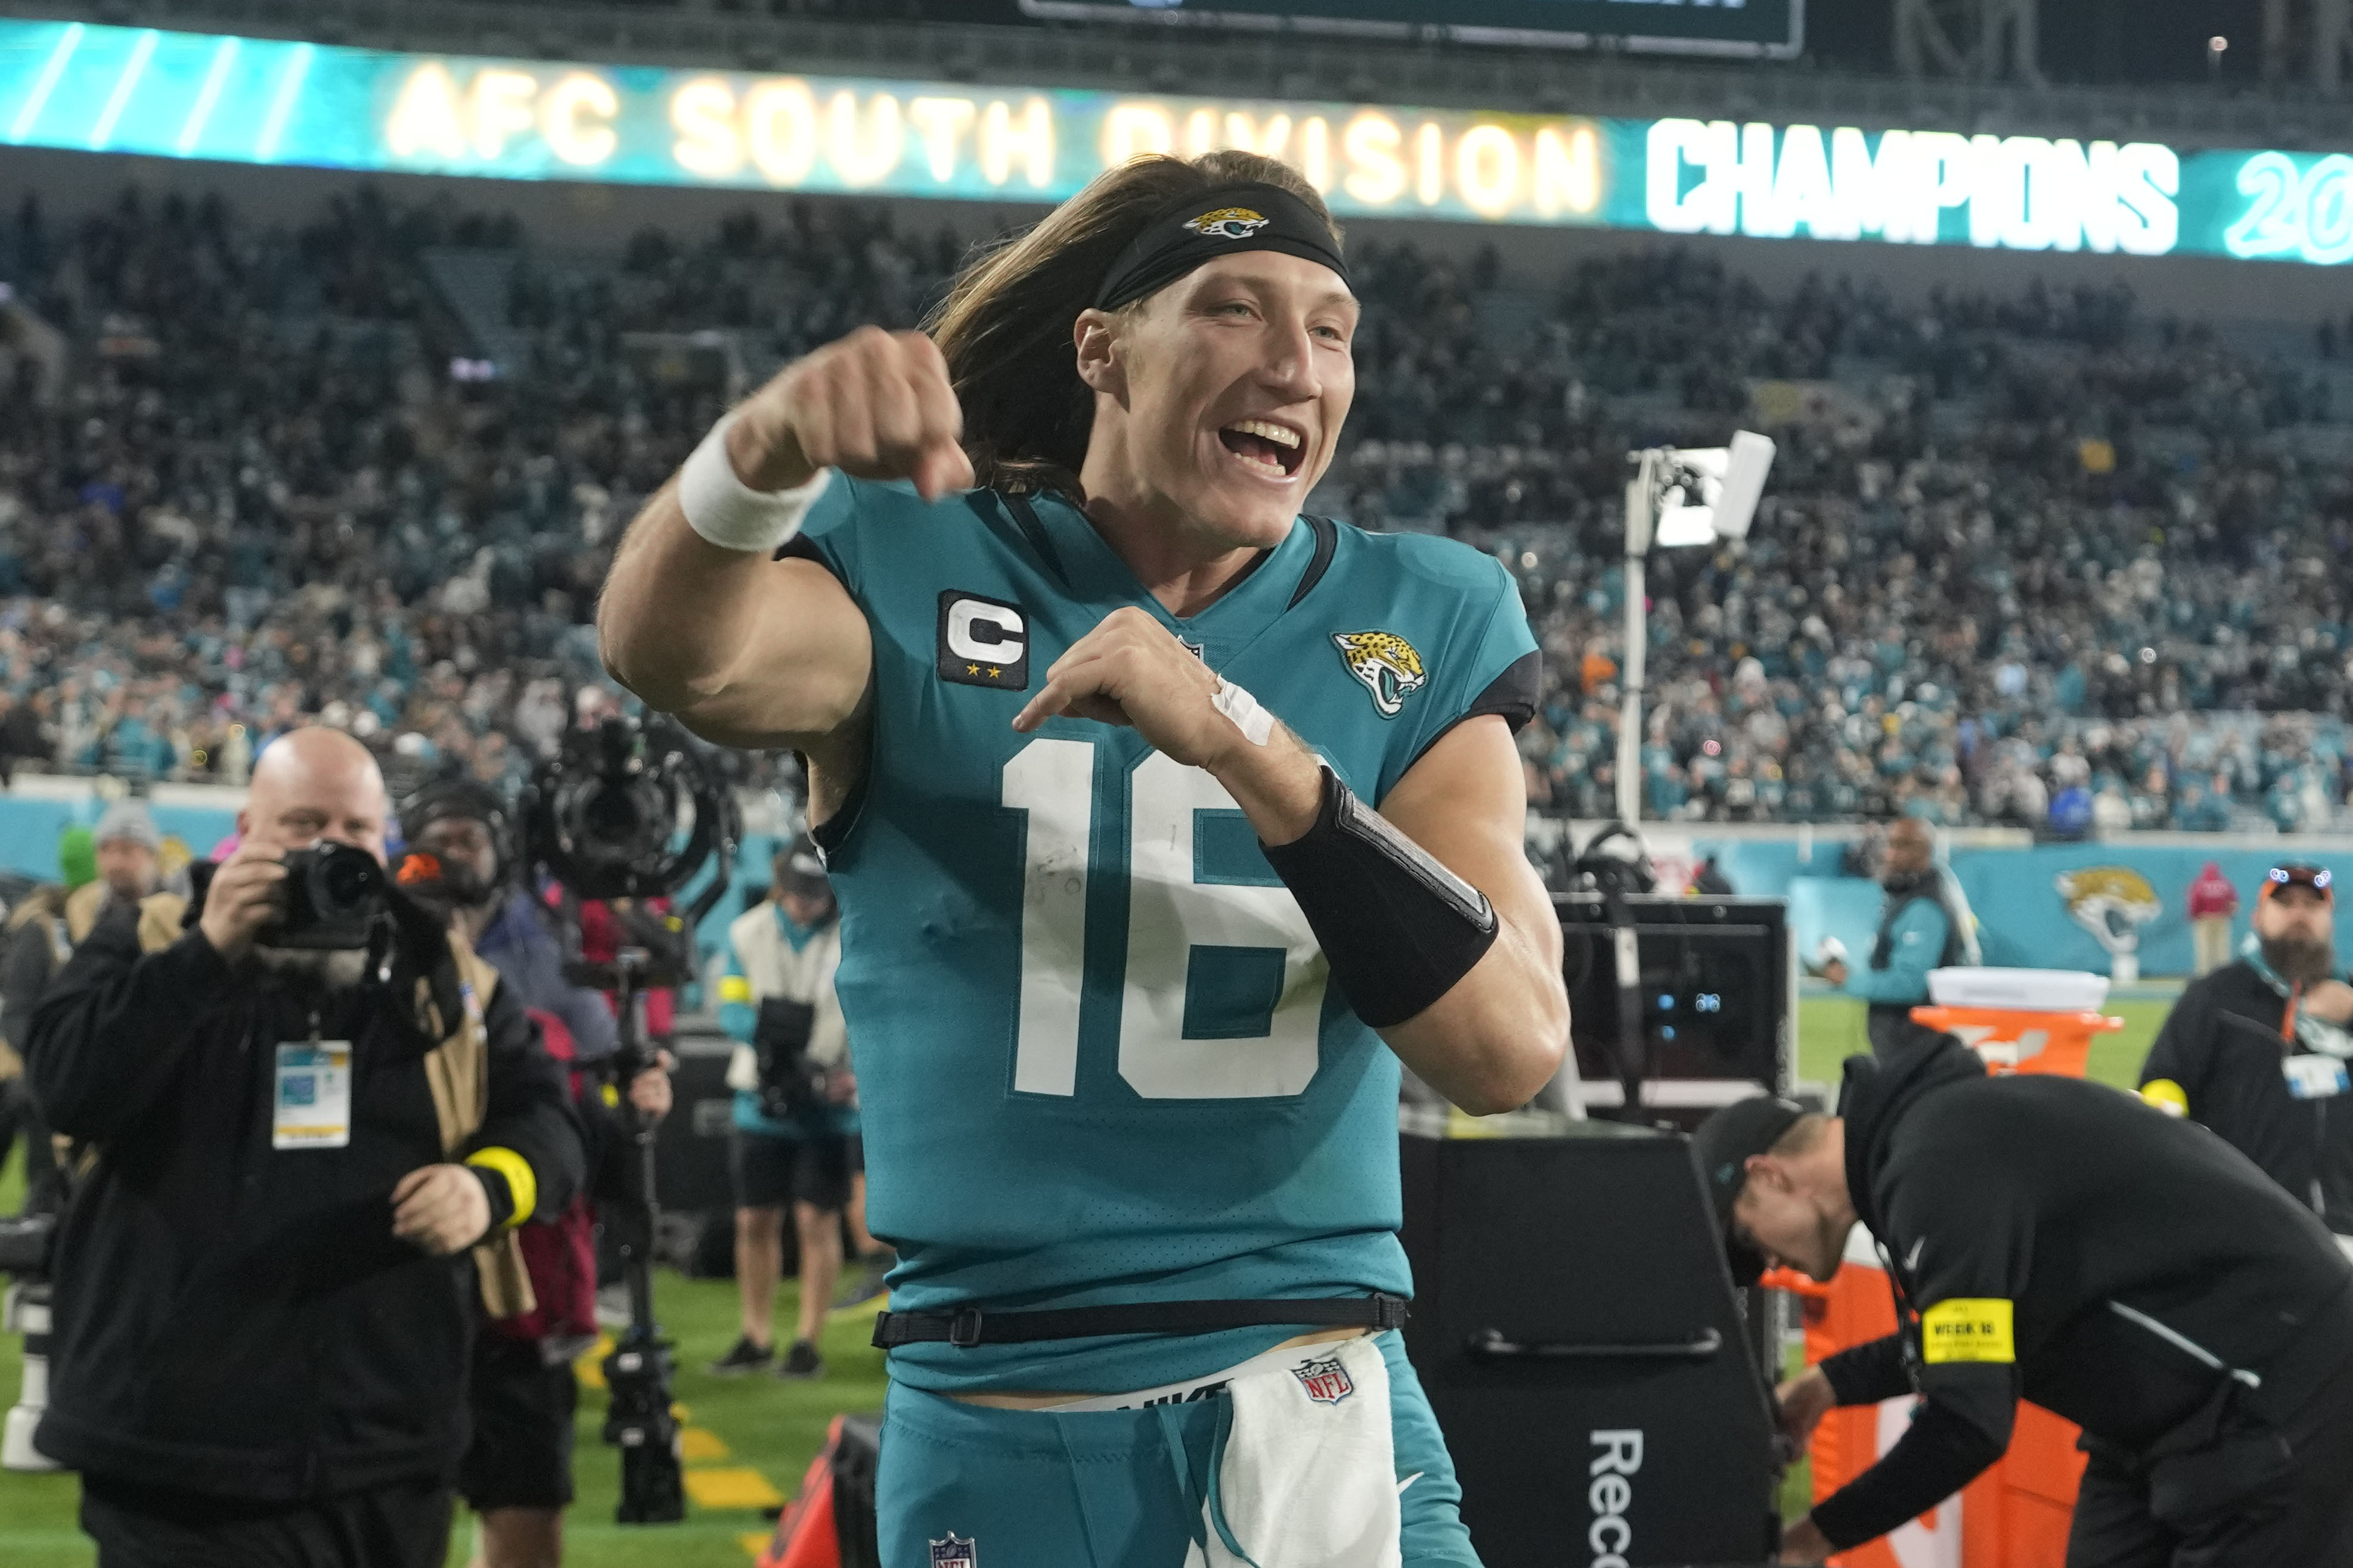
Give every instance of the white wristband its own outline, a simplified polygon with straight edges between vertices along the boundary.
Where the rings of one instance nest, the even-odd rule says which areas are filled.
[[[1248,691],[1231,681],[1219,678],[1219,685],[1212,699],[1213,707],[1236,725],[1251,743],[1261,746],[1267,744],[1273,725],[1273,716],[1261,707]]]
[[[798,533],[807,511],[829,483],[832,470],[823,469],[799,487],[774,492],[759,492],[744,485],[734,471],[725,441],[735,416],[731,411],[713,426],[681,469],[680,502],[687,521],[696,533],[712,544],[734,551],[773,552]]]

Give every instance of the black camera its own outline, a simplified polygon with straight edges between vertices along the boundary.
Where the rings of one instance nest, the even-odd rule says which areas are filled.
[[[284,858],[284,913],[269,940],[272,947],[333,950],[367,947],[375,916],[382,910],[387,879],[382,864],[368,851],[347,845],[325,841],[289,851]]]
[[[791,1121],[828,1102],[828,1073],[807,1056],[816,1016],[813,1005],[772,996],[760,1001],[753,1042],[758,1064],[760,1112],[771,1121]]]
[[[0,1219],[0,1273],[14,1274],[27,1279],[47,1278],[54,1247],[58,1215],[46,1213]]]

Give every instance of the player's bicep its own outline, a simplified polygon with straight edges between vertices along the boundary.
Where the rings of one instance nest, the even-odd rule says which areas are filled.
[[[1431,745],[1379,803],[1377,809],[1396,828],[1489,899],[1500,920],[1549,951],[1551,968],[1557,971],[1561,937],[1547,893],[1525,851],[1526,805],[1525,775],[1510,728],[1503,717],[1488,712],[1460,722]]]
[[[842,729],[856,713],[872,673],[872,637],[863,612],[834,574],[813,559],[789,558],[771,564],[761,590],[760,612],[710,689],[677,714],[692,731],[715,743],[756,750],[801,749]]]

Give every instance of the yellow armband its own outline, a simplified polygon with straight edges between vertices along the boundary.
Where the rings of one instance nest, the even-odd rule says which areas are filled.
[[[532,1165],[514,1151],[501,1146],[488,1146],[468,1155],[464,1163],[468,1165],[499,1173],[507,1183],[514,1211],[501,1228],[512,1229],[528,1221],[534,1212],[536,1200],[536,1178]]]
[[[1957,1363],[2014,1363],[2013,1301],[2000,1299],[1949,1299],[1927,1308],[1921,1315],[1922,1359],[1926,1365]]]

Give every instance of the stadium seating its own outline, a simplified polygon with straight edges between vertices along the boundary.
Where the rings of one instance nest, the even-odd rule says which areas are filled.
[[[1647,444],[1718,444],[1736,425],[1773,433],[1782,453],[1746,552],[1654,556],[1644,786],[1653,813],[1681,819],[1836,819],[1904,810],[2065,833],[2104,826],[2323,828],[2342,819],[2353,631],[2337,561],[2353,528],[2353,321],[2288,338],[2147,318],[2122,289],[1898,300],[1876,287],[1819,279],[1781,299],[1688,251],[1584,261],[1558,278],[1504,278],[1492,254],[1460,265],[1366,237],[1354,250],[1366,310],[1351,437],[1312,504],[1369,526],[1451,531],[1518,571],[1551,667],[1546,711],[1522,740],[1535,799],[1551,812],[1604,815],[1612,787],[1624,454]],[[880,207],[776,205],[700,237],[644,233],[615,258],[545,252],[500,219],[388,204],[364,188],[300,233],[263,230],[213,202],[132,197],[70,227],[26,207],[0,218],[0,265],[19,327],[0,335],[0,757],[14,765],[177,778],[233,777],[269,734],[313,718],[364,735],[406,776],[449,766],[511,782],[601,689],[589,615],[616,535],[733,394],[861,321],[913,326],[976,237],[897,232]]]

